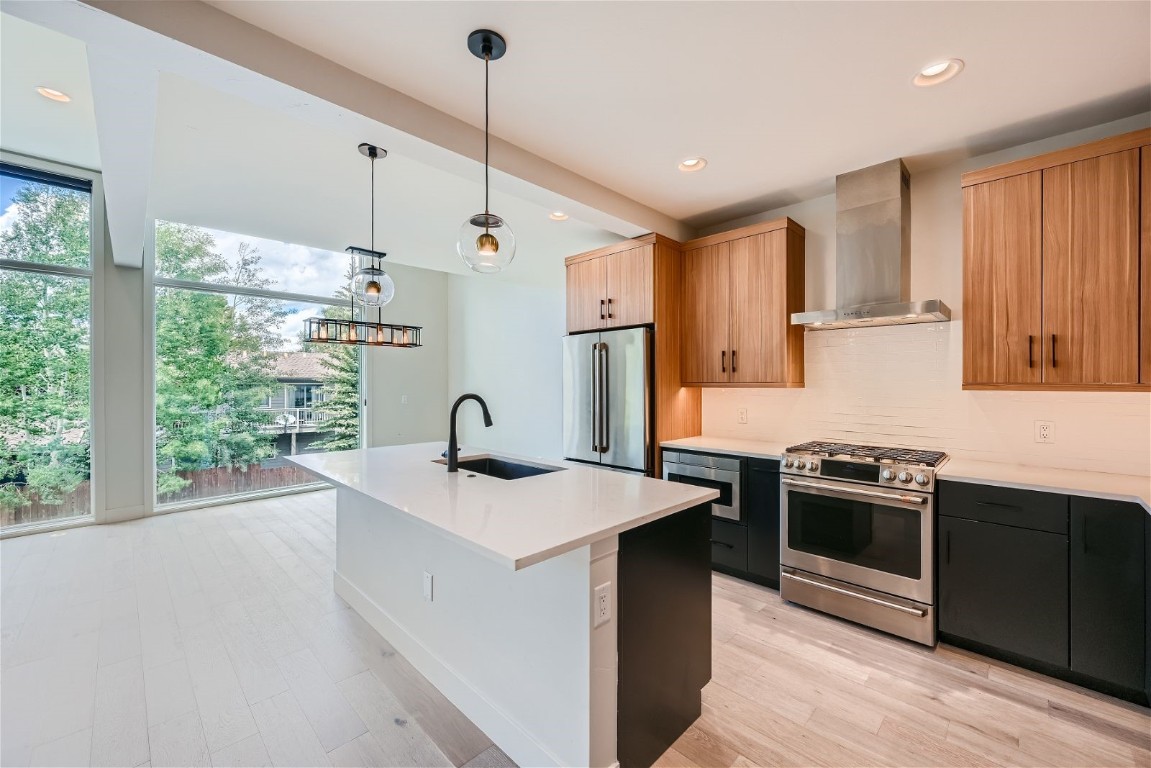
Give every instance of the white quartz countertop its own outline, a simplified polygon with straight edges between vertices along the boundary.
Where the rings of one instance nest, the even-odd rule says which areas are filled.
[[[1104,498],[1139,503],[1151,514],[1151,477],[1076,470],[1049,468],[971,460],[951,457],[936,475],[941,479],[998,486]],[[787,447],[786,443],[703,436],[698,436],[663,442],[661,447],[765,458],[779,458]]]
[[[1151,477],[1076,470],[1048,468],[970,460],[952,457],[936,474],[939,479],[1014,488],[1087,496],[1139,503],[1151,514]]]
[[[461,447],[460,459],[491,455],[534,464],[564,467],[561,471],[508,481],[470,472],[448,473],[444,464],[434,463],[446,449],[445,441],[416,444],[293,456],[288,460],[334,484],[364,494],[457,541],[517,570],[719,497],[714,490],[595,468],[577,463],[536,459]]]
[[[769,459],[779,459],[788,445],[784,443],[778,443],[719,437],[696,436],[662,442],[661,447],[668,449],[678,448],[682,449]]]

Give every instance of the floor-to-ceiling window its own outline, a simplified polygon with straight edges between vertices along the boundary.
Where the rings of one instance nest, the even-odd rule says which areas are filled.
[[[188,503],[309,484],[315,480],[283,458],[294,454],[359,447],[359,352],[355,347],[305,344],[301,337],[306,316],[349,317],[346,284],[350,262],[346,255],[164,221],[155,226],[155,259],[156,504]]]
[[[91,366],[93,251],[93,213],[100,206],[93,201],[93,180],[69,177],[30,167],[0,163],[0,529],[10,531],[20,527],[82,518],[92,514],[91,461]]]

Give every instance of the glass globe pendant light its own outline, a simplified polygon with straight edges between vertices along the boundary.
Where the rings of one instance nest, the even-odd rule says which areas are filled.
[[[507,222],[497,215],[490,213],[489,155],[490,151],[489,110],[489,63],[503,56],[507,49],[505,38],[492,30],[481,29],[471,33],[468,38],[468,49],[473,55],[485,61],[485,180],[485,211],[471,217],[461,226],[457,241],[457,251],[469,268],[477,272],[486,273],[500,272],[511,263],[515,254],[515,236]]]
[[[352,289],[353,295],[362,306],[379,308],[389,303],[394,296],[395,290],[394,280],[380,267],[380,261],[387,255],[374,250],[374,221],[375,215],[374,192],[374,164],[377,157],[387,157],[387,151],[363,142],[358,148],[360,152],[369,158],[371,165],[371,249],[362,249],[349,246],[348,252],[369,258],[369,262],[354,274]]]

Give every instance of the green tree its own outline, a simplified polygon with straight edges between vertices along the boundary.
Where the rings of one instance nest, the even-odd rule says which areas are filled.
[[[57,504],[89,476],[90,285],[87,279],[0,270],[0,507],[10,513],[37,497],[42,503]],[[24,183],[13,197],[15,218],[0,236],[0,254],[3,258],[78,267],[89,266],[89,197],[86,193],[35,183]]]
[[[323,438],[315,443],[314,447],[328,451],[356,449],[360,447],[360,400],[359,377],[361,354],[360,347],[353,345],[321,344],[305,344],[305,350],[322,352],[325,356],[322,364],[328,374],[324,379],[324,398],[323,410],[328,416],[322,426]],[[351,319],[353,315],[350,288],[342,287],[333,295],[337,302],[324,308],[322,316],[335,319]],[[345,275],[346,281],[350,286],[357,262],[354,257],[349,259],[349,264]]]
[[[259,408],[275,385],[270,363],[271,352],[282,342],[275,329],[290,312],[278,301],[256,297],[214,294],[181,289],[161,288],[156,297],[156,360],[157,491],[161,496],[179,491],[192,482],[176,473],[216,467],[245,469],[275,455],[275,434],[267,428],[267,414]],[[217,252],[214,237],[198,228],[158,221],[156,237],[156,261],[158,274],[184,279],[248,287],[270,288],[275,282],[264,276],[258,251],[245,242],[239,246],[236,259],[231,263]]]

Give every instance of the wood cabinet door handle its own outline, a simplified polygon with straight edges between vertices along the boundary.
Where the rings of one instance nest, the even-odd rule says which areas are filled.
[[[1057,367],[1057,358],[1056,354],[1057,336],[1054,334],[1052,334],[1051,339],[1051,356],[1052,368]]]
[[[732,349],[732,363],[731,365],[732,369],[732,373],[737,373],[737,351]]]
[[[721,372],[726,373],[726,350],[721,351]]]
[[[605,313],[604,309],[605,305],[605,300],[600,298],[600,311],[599,316],[600,320],[605,320]]]
[[[614,316],[612,312],[612,299],[609,297],[607,300],[607,319],[613,319]]]
[[[1033,355],[1033,344],[1034,336],[1029,334],[1028,337],[1028,368],[1034,368]]]

